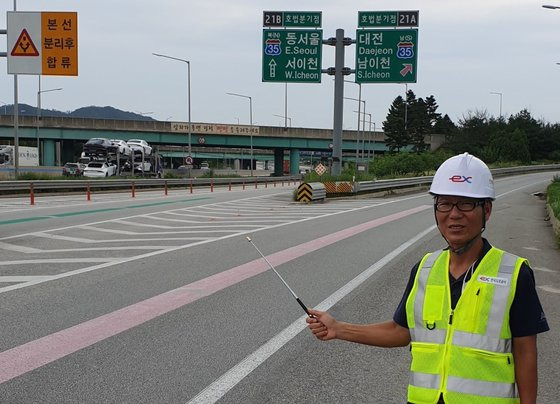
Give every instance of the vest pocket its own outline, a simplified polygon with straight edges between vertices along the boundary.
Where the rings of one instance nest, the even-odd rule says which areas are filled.
[[[443,360],[444,345],[432,343],[418,342],[411,342],[411,352],[412,356],[411,371],[424,373],[435,374],[440,373],[440,366]]]
[[[445,289],[445,286],[433,285],[427,285],[426,289],[424,305],[423,306],[423,320],[424,324],[431,324],[442,319]]]
[[[450,357],[450,375],[456,376],[468,379],[506,383],[515,383],[515,374],[513,360],[513,355],[510,353],[497,353],[478,349],[468,348],[453,347]]]

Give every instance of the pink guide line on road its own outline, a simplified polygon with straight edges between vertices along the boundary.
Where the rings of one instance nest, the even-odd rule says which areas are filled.
[[[0,383],[10,380],[93,344],[118,334],[171,311],[264,272],[270,268],[261,258],[255,260],[137,303],[16,347],[0,353]],[[429,209],[428,204],[360,224],[270,255],[266,257],[273,265],[277,266],[344,239],[395,220]]]

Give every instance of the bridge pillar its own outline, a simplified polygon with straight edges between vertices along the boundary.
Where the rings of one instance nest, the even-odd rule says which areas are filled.
[[[50,139],[42,139],[43,146],[42,161],[43,165],[46,166],[54,166],[55,164],[55,141]]]
[[[290,152],[290,175],[295,175],[299,174],[299,162],[300,156],[299,149],[291,149]]]
[[[277,148],[275,149],[274,150],[274,176],[282,176],[283,174],[284,151],[283,149]]]

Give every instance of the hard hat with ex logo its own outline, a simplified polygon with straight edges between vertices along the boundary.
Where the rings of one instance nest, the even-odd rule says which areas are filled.
[[[464,153],[452,157],[443,162],[435,173],[429,192],[434,195],[442,195],[461,196],[480,199],[495,199],[495,193],[493,179],[492,175],[488,167],[483,161],[468,153]]]

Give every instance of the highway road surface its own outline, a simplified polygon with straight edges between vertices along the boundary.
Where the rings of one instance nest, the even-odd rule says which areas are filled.
[[[303,310],[245,237],[249,236],[307,306],[327,310],[341,320],[366,323],[390,319],[400,299],[411,268],[425,253],[445,246],[434,225],[432,201],[425,191],[378,197],[342,198],[305,206],[291,201],[294,185],[254,189],[176,191],[165,196],[160,192],[139,192],[134,199],[128,193],[94,194],[90,203],[81,195],[38,197],[33,207],[26,198],[0,198],[0,403],[405,403],[410,356],[408,348],[382,349],[337,341],[319,342],[306,330]],[[537,288],[552,330],[539,336],[539,403],[553,403],[560,397],[560,323],[560,253],[541,198],[533,194],[544,191],[555,173],[538,173],[496,179],[497,198],[485,236],[496,246],[529,258],[534,269]]]

